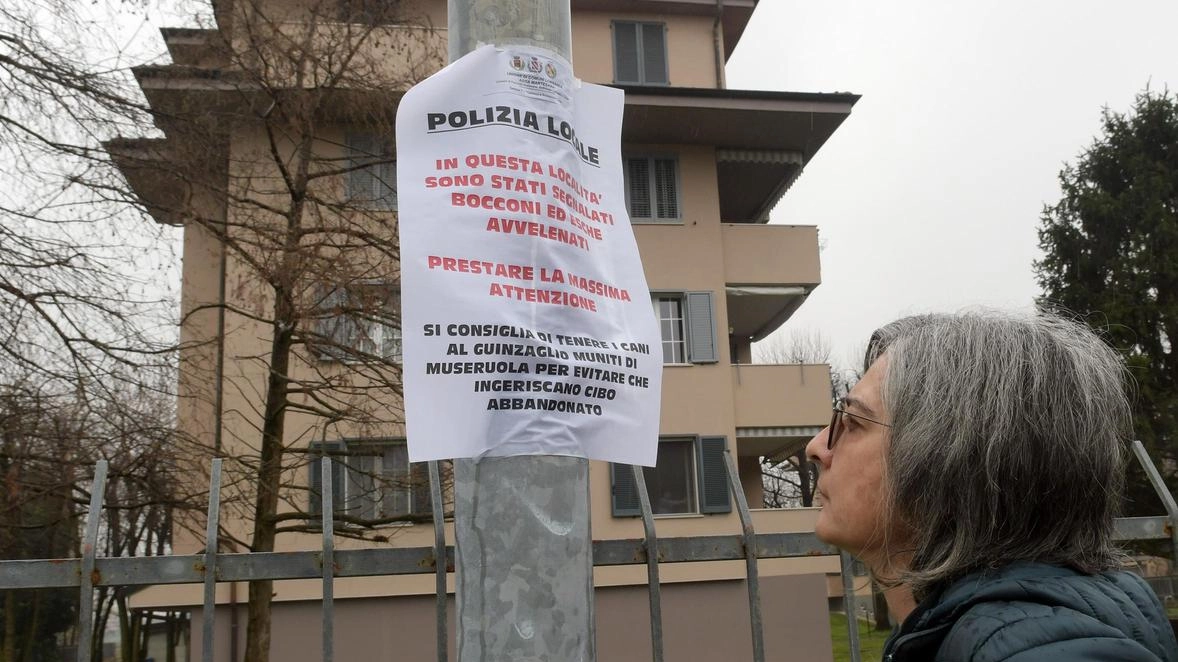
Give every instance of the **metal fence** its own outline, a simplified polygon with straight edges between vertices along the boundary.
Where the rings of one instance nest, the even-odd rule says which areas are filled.
[[[205,553],[196,555],[100,558],[95,555],[108,467],[105,461],[97,463],[80,559],[0,560],[0,589],[77,588],[80,596],[79,633],[91,632],[95,588],[101,586],[132,587],[171,584],[203,584],[202,662],[213,662],[216,583],[259,580],[322,579],[322,661],[332,662],[334,641],[333,581],[337,577],[436,574],[437,660],[447,662],[446,573],[454,570],[454,549],[445,544],[441,486],[437,462],[429,465],[435,535],[433,547],[334,550],[331,462],[322,462],[322,546],[318,551],[251,553],[217,553],[222,460],[212,460]],[[732,455],[725,451],[728,479],[743,531],[738,535],[658,538],[641,466],[632,467],[641,505],[645,538],[593,541],[594,566],[647,565],[652,661],[663,661],[663,637],[659,567],[661,563],[745,560],[753,662],[765,662],[757,560],[839,554],[838,550],[819,541],[812,533],[756,533]],[[1178,508],[1139,441],[1132,447],[1167,510],[1167,516],[1120,518],[1115,522],[1118,540],[1169,539],[1178,552]],[[850,557],[840,555],[852,661],[860,660]],[[90,645],[77,646],[77,662],[92,662]]]

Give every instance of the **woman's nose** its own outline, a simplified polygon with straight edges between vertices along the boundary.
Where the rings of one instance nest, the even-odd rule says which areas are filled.
[[[807,443],[805,449],[807,458],[823,467],[828,467],[830,463],[831,450],[827,448],[828,428],[823,428],[820,432]]]

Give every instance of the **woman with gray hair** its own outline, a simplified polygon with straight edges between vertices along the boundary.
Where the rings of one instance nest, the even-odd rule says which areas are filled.
[[[954,315],[926,315],[901,319],[875,331],[868,348],[863,379],[836,405],[830,426],[808,443],[807,454],[819,465],[817,537],[860,558],[883,585],[892,616],[902,623],[886,644],[884,662],[1088,660],[1178,661],[1178,645],[1158,599],[1142,579],[1121,569],[1124,558],[1112,542],[1113,520],[1120,504],[1130,423],[1125,370],[1119,356],[1084,326],[1047,314],[1022,317],[989,311]]]

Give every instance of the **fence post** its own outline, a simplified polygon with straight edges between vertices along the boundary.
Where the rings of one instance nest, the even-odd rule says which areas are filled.
[[[333,538],[334,514],[332,472],[332,464],[335,460],[325,453],[320,464],[321,476],[322,515],[321,519],[322,539],[321,565],[322,569],[322,662],[332,662],[333,656],[334,631],[333,627],[334,619],[333,585],[334,575],[334,543]]]
[[[657,539],[653,520],[653,516],[642,466],[631,465],[634,481],[637,488],[642,513],[645,539],[646,561],[648,576],[648,591],[650,610],[650,620],[653,662],[663,662],[663,636],[661,616],[661,586],[659,576]]]
[[[447,641],[448,637],[447,618],[447,562],[445,541],[443,499],[439,465],[437,461],[429,461],[428,466],[434,534],[436,634],[437,658],[438,662],[448,662]]]
[[[730,489],[736,503],[741,523],[745,555],[754,662],[764,662],[765,658],[761,609],[759,594],[759,576],[757,562],[756,535],[746,499],[731,451],[725,448],[724,455]]]
[[[212,460],[204,561],[204,588],[202,612],[202,662],[214,662],[214,637],[216,566],[219,541],[219,495],[223,460],[219,457]]]
[[[1173,563],[1178,567],[1178,507],[1173,496],[1165,484],[1161,476],[1140,440],[1132,440],[1131,447],[1139,462],[1145,471],[1152,485],[1162,502],[1169,519]]]
[[[853,558],[844,550],[840,555],[840,570],[844,595],[844,608],[847,614],[848,640],[851,658],[851,662],[860,662],[861,658],[858,624],[855,590],[853,580]]]
[[[77,662],[90,662],[91,658],[93,642],[92,638],[94,605],[93,590],[97,541],[108,471],[108,461],[99,459],[96,464],[92,486],[90,504],[83,541],[83,555],[80,571],[80,590],[78,643],[76,653]]]

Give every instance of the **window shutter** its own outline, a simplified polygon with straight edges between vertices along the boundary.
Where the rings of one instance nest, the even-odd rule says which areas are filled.
[[[665,37],[665,25],[660,23],[645,23],[641,25],[642,69],[642,82],[648,84],[664,84],[668,83]]]
[[[341,359],[347,355],[347,350],[358,346],[362,340],[359,325],[353,310],[354,304],[347,290],[341,286],[330,290],[324,297],[320,305],[322,313],[317,325],[323,344],[319,352],[321,359]]]
[[[320,359],[329,359],[333,358],[332,348],[328,347],[335,335],[334,330],[339,316],[334,312],[342,303],[342,293],[339,289],[323,286],[319,294],[319,300],[316,312],[318,316],[315,322],[315,332],[319,337],[320,342],[315,345],[315,350]]]
[[[731,495],[725,457],[726,437],[702,437],[699,441],[699,458],[700,506],[702,513],[727,513],[731,511]]]
[[[640,83],[638,39],[638,24],[631,22],[614,22],[613,27],[615,66],[615,83]]]
[[[330,456],[323,457],[319,453],[329,453],[338,452],[342,449],[342,445],[338,443],[329,443],[324,445],[316,444],[310,448],[315,457],[309,464],[309,504],[308,511],[313,518],[318,519],[322,514],[322,483],[321,462],[325,459],[331,463],[333,498],[333,507],[336,512],[343,511],[345,494],[344,485],[344,467],[338,459]]]
[[[346,458],[348,492],[346,496],[346,507],[341,509],[337,503],[336,510],[344,510],[350,515],[364,519],[370,520],[375,518],[377,514],[377,497],[379,493],[378,483],[376,477],[376,458],[371,454],[372,450],[370,446],[359,450],[364,454],[354,455]]]
[[[714,330],[712,296],[712,292],[688,292],[685,296],[686,309],[689,361],[693,363],[714,363],[718,361]]]
[[[629,213],[632,218],[648,219],[652,218],[651,184],[650,162],[647,157],[626,159],[627,190],[629,205]]]
[[[381,357],[387,360],[400,361],[402,357],[402,338],[400,324],[400,304],[399,287],[395,285],[389,285],[386,293],[386,297],[382,313],[381,336]]]
[[[308,511],[313,517],[318,518],[322,513],[322,504],[321,499],[322,489],[321,466],[321,458],[317,457],[309,465],[309,498]]]
[[[410,465],[410,475],[413,481],[412,490],[412,504],[410,512],[415,515],[421,515],[432,516],[432,495],[427,462],[420,462]],[[439,467],[439,478],[441,478],[441,467]]]
[[[365,204],[371,202],[375,198],[376,184],[376,174],[372,167],[361,167],[366,163],[370,162],[379,152],[377,142],[374,136],[361,134],[347,135],[345,141],[350,161],[346,184],[346,196],[349,201]]]
[[[655,193],[657,205],[657,219],[676,219],[680,216],[679,211],[677,190],[678,182],[676,163],[675,159],[654,159]]]
[[[397,210],[397,180],[396,161],[388,161],[375,167],[378,172],[378,194],[376,204],[380,209]],[[380,154],[386,158],[391,157],[391,151],[382,147]]]
[[[612,513],[614,517],[642,516],[641,506],[636,485],[630,465],[626,464],[610,463],[611,479]]]

